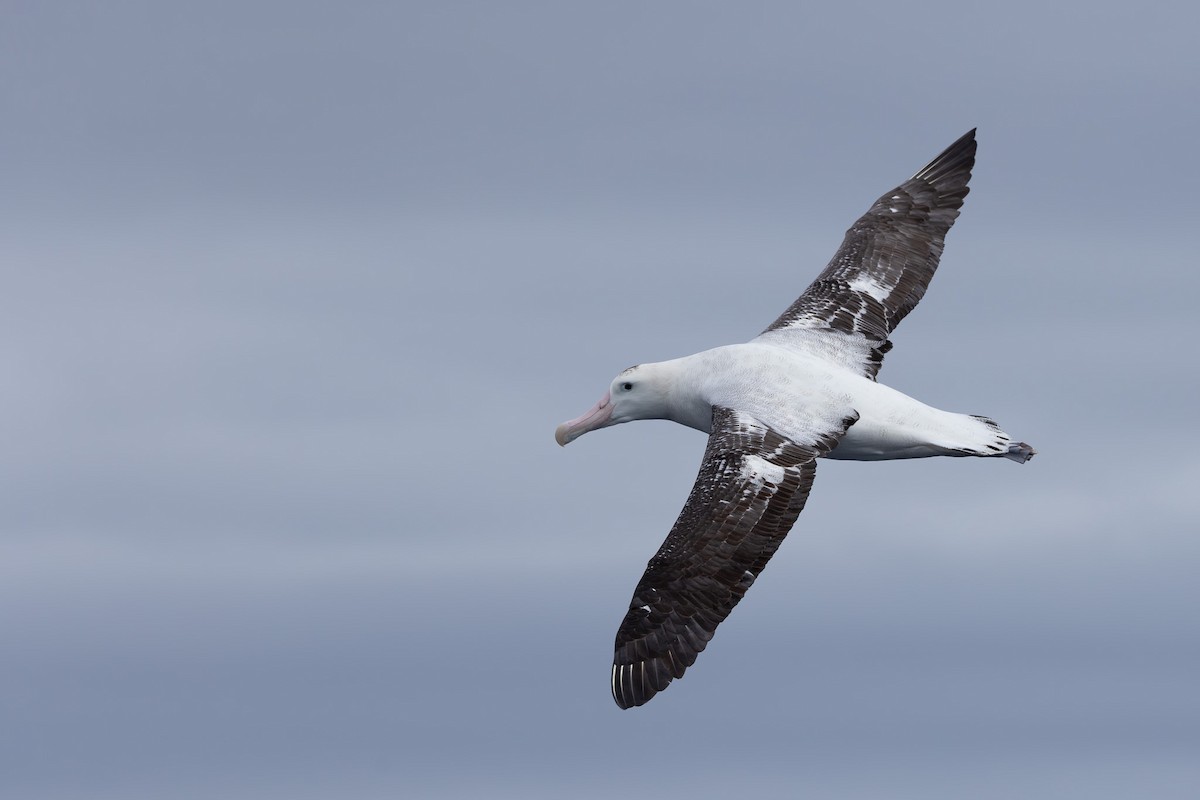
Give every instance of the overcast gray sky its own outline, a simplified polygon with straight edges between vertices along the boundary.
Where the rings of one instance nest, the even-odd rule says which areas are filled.
[[[5,2],[0,13],[0,147],[6,158],[0,204],[0,720],[0,794],[32,800],[68,798],[698,797],[737,794],[851,798],[1193,798],[1200,795],[1200,444],[1194,347],[1200,59],[1192,4],[895,3],[289,3]],[[927,299],[899,329],[880,378],[939,407],[990,415],[1041,452],[1033,462],[939,460],[821,464],[808,509],[772,564],[687,677],[643,708],[621,713],[607,692],[612,639],[635,583],[684,502],[705,437],[666,422],[620,426],[558,449],[552,430],[593,403],[618,369],[753,337],[805,288],[867,205],[975,125],[981,142],[971,191]]]

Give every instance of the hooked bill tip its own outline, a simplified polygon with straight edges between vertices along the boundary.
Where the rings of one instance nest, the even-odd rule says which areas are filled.
[[[564,446],[589,431],[612,424],[610,420],[613,412],[613,405],[607,391],[599,402],[581,416],[563,423],[556,429],[555,438],[560,446]]]

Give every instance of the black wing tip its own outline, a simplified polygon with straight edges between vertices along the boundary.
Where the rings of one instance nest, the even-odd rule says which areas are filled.
[[[682,642],[656,654],[626,660],[631,654],[618,652],[613,662],[611,676],[611,687],[613,699],[620,708],[627,709],[647,704],[655,695],[669,687],[673,680],[682,678],[689,667],[694,664],[698,653],[704,649],[705,640],[696,648],[690,648]]]
[[[644,705],[660,691],[666,688],[674,676],[667,674],[661,674],[656,660],[626,664],[614,663],[612,667],[611,685],[613,700],[623,710]]]
[[[913,176],[913,180],[922,180],[940,190],[965,185],[971,175],[977,149],[976,132],[978,128],[972,128],[944,150],[928,164]]]

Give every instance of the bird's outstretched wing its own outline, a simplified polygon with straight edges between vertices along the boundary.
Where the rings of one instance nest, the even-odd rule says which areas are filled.
[[[710,437],[699,474],[684,509],[660,549],[649,562],[616,637],[612,681],[613,697],[622,709],[643,704],[685,672],[766,565],[803,509],[815,474],[815,458],[831,450],[858,416],[853,412],[834,424],[822,423],[803,441],[791,441],[754,419],[726,408],[714,407]]]
[[[842,245],[829,264],[791,306],[757,338],[822,353],[874,379],[884,355],[891,347],[888,336],[921,299],[940,261],[946,235],[957,216],[965,198],[976,152],[975,129],[964,135],[910,179],[878,199],[847,232]]]

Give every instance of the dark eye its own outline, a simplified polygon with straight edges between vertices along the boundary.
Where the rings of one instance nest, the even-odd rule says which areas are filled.
[[[622,384],[622,388],[624,391],[628,391],[632,390],[633,386],[632,382],[626,382]]]

